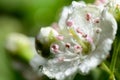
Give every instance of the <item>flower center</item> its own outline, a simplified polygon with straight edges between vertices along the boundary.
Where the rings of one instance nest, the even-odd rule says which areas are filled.
[[[82,48],[82,53],[85,53],[86,54],[90,52],[91,50],[91,46],[92,38],[90,42],[90,39],[88,37],[88,35],[83,33],[80,35],[84,38],[83,39],[78,36],[77,33],[78,32],[74,32],[76,31],[72,28],[69,28],[69,32],[73,35],[71,35],[74,39]]]

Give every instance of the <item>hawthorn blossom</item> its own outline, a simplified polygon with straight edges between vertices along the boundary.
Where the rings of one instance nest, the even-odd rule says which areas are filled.
[[[37,51],[40,55],[36,57],[35,56],[31,62],[31,65],[36,68],[36,71],[38,68],[39,73],[42,73],[46,75],[51,79],[54,78],[57,80],[73,80],[73,79],[77,72],[78,73],[83,74],[87,74],[90,70],[94,68],[98,65],[106,58],[109,53],[109,51],[111,48],[111,44],[112,44],[115,37],[116,32],[117,28],[117,24],[114,18],[108,11],[105,7],[102,9],[95,5],[87,5],[83,2],[77,2],[73,1],[71,6],[65,7],[64,7],[61,17],[58,23],[57,30],[51,27],[41,28],[40,33],[37,35],[36,40],[36,47]],[[44,56],[47,55],[49,56]],[[40,68],[40,72],[39,70]]]

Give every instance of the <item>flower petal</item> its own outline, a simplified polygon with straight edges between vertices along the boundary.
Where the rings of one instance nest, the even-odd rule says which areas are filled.
[[[72,76],[76,74],[77,72],[78,67],[75,65],[73,65],[78,61],[74,62],[76,61],[72,62],[65,62],[55,59],[53,60],[49,60],[47,64],[44,66],[43,67],[43,73],[47,75],[48,77],[52,79],[52,78],[56,78],[58,80],[65,80],[66,78],[70,80],[71,80],[75,77],[72,78]],[[74,64],[72,64],[73,62]],[[70,77],[71,75],[71,79]]]
[[[46,63],[41,63],[43,68],[42,72],[50,78],[54,78],[58,80],[71,80],[78,71],[82,73],[83,74],[88,73],[91,69],[95,67],[103,61],[107,56],[111,47],[111,45],[115,37],[117,26],[116,22],[114,18],[108,11],[104,9],[105,10],[100,9],[98,6],[92,5],[86,5],[83,3],[81,3],[73,1],[71,6],[67,7],[65,7],[62,13],[62,15],[59,22],[60,31],[58,31],[60,36],[59,37],[57,32],[57,39],[59,39],[52,42],[51,42],[49,46],[50,54],[52,54],[52,57],[47,59]],[[41,35],[43,36],[37,39],[43,43],[43,45],[46,44],[44,41],[46,35],[43,34],[48,31],[48,33],[49,33],[51,29],[49,29],[42,32],[41,34],[42,30],[39,35],[40,37]],[[46,36],[49,38],[49,35]],[[46,41],[49,42],[49,39]],[[56,34],[53,35],[56,36]]]
[[[79,65],[80,72],[84,73],[88,73],[89,71],[90,70],[95,67],[99,64],[102,62],[100,61],[102,61],[106,58],[109,53],[109,51],[111,48],[111,46],[115,37],[116,32],[117,28],[117,24],[115,20],[111,14],[106,11],[103,11],[102,14],[101,19],[102,17],[102,20],[99,27],[102,29],[102,33],[101,33],[99,41],[97,45],[97,49],[96,47],[95,51],[91,52],[91,54],[83,61],[84,62]]]

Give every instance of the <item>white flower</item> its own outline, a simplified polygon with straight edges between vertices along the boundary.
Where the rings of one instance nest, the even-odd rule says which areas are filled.
[[[83,3],[73,1],[71,6],[67,7],[64,8],[59,22],[59,30],[55,41],[51,43],[49,49],[50,55],[51,56],[46,58],[42,57],[40,61],[37,65],[40,64],[38,65],[42,66],[42,72],[50,78],[54,78],[58,80],[72,80],[76,74],[77,73],[85,74],[89,72],[90,70],[94,68],[99,64],[106,58],[108,54],[110,49],[111,49],[111,45],[115,37],[117,26],[116,22],[113,16],[104,8],[105,9],[101,9],[97,6],[93,5],[86,5],[86,4],[82,2]],[[44,61],[45,63],[41,62]],[[45,53],[40,53],[43,54]]]

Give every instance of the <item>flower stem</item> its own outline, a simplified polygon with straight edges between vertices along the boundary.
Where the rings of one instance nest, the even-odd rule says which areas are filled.
[[[115,76],[114,75],[111,71],[109,67],[104,63],[103,62],[101,68],[103,69],[110,75],[108,80],[115,80]]]
[[[113,53],[111,62],[110,67],[110,68],[104,63],[102,63],[102,68],[107,72],[110,74],[109,79],[110,80],[116,80],[115,77],[114,73],[115,71],[115,67],[117,59],[118,53],[119,53],[119,49],[120,45],[119,38],[116,37],[116,38],[113,44]]]
[[[115,80],[115,74],[114,76],[116,62],[117,61],[117,57],[119,52],[120,43],[118,38],[116,37],[115,41],[113,45],[113,53],[111,62],[110,67],[111,74],[110,75],[109,79],[111,80]]]
[[[103,62],[101,68],[102,66],[102,70],[103,68],[107,73],[111,74],[111,72],[107,65]]]
[[[111,62],[110,67],[111,72],[114,73],[115,69],[115,65],[117,60],[117,58],[119,51],[120,44],[119,39],[116,38],[113,46],[113,53]]]

